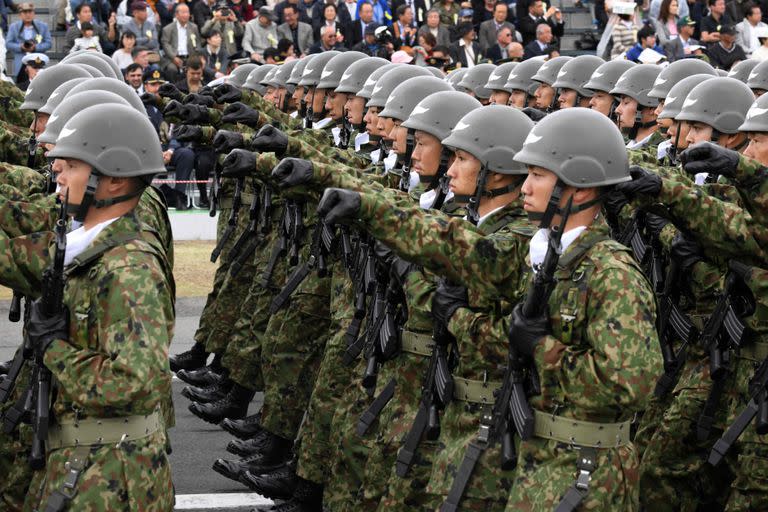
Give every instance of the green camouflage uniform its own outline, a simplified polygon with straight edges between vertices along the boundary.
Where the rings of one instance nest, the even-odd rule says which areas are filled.
[[[29,130],[16,127],[3,120],[0,123],[0,162],[27,166],[29,163]],[[43,167],[46,163],[43,148],[36,148],[33,160],[33,167]]]
[[[21,128],[28,128],[31,124],[34,118],[34,113],[29,110],[20,110],[18,107],[24,102],[24,92],[13,84],[6,81],[0,81],[0,111],[2,119],[8,123]]]

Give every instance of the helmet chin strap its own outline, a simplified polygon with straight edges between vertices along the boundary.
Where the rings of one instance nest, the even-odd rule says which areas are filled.
[[[68,202],[67,207],[68,213],[74,215],[74,220],[80,223],[83,223],[90,207],[98,208],[102,208],[127,201],[141,195],[144,189],[140,189],[133,192],[112,198],[97,200],[95,198],[95,193],[98,186],[100,175],[92,171],[89,176],[85,191],[80,204],[75,204]]]
[[[546,208],[544,212],[529,212],[528,216],[531,221],[539,221],[539,228],[546,229],[550,228],[555,215],[560,215],[561,217],[585,210],[601,202],[608,193],[608,191],[604,191],[595,198],[579,205],[572,205],[573,197],[568,202],[569,206],[565,208],[559,207],[566,184],[559,178],[554,187]]]
[[[500,196],[513,191],[517,186],[513,183],[509,184],[499,188],[487,190],[487,180],[489,171],[487,165],[483,164],[477,176],[475,190],[472,195],[454,195],[454,202],[467,204],[467,218],[472,224],[477,225],[480,218],[479,209],[482,198],[492,198]]]

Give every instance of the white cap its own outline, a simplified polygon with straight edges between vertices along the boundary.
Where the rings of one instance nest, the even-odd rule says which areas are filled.
[[[28,53],[23,57],[21,61],[23,64],[27,64],[31,62],[38,65],[42,64],[42,67],[44,67],[48,64],[49,60],[48,56],[42,53]]]

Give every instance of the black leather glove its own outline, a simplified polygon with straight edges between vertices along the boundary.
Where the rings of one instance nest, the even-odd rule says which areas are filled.
[[[27,334],[37,356],[41,359],[53,340],[60,339],[65,340],[69,339],[69,331],[68,327],[69,315],[66,307],[60,312],[51,316],[46,315],[42,308],[41,302],[39,299],[29,304],[29,319],[27,323]]]
[[[211,86],[207,85],[205,85],[199,89],[197,94],[214,98],[214,102],[215,101],[214,94],[214,90]]]
[[[235,149],[226,156],[222,164],[222,177],[242,177],[251,175],[256,169],[258,153],[251,152],[243,149]]]
[[[310,182],[313,176],[313,165],[311,161],[297,158],[285,158],[279,162],[277,166],[272,170],[271,176],[277,181],[280,188],[288,188],[306,184]]]
[[[609,216],[610,215],[618,219],[621,211],[629,202],[624,193],[614,188],[607,194],[603,200],[603,206]]]
[[[180,142],[199,142],[203,136],[203,132],[201,127],[196,125],[179,125],[174,127],[173,134],[173,138]]]
[[[727,149],[711,142],[702,142],[688,148],[680,155],[682,164],[685,171],[689,174],[694,175],[700,173],[705,173],[730,177],[734,175],[739,162],[739,153],[733,150]]]
[[[200,94],[194,94],[194,93],[186,96],[182,102],[184,105],[189,104],[202,105],[208,107],[213,107],[215,104],[213,97]]]
[[[468,308],[468,296],[466,287],[459,285],[449,283],[441,279],[432,299],[431,312],[435,322],[447,326],[455,311],[461,308]]]
[[[358,192],[336,188],[327,188],[324,193],[319,203],[317,210],[319,216],[324,218],[327,223],[332,224],[346,222],[356,217],[360,211],[361,203],[361,197]]]
[[[240,149],[244,147],[244,140],[242,134],[233,131],[223,130],[218,130],[214,137],[213,142],[212,141],[214,152],[222,154],[227,154],[236,149]]]
[[[257,128],[260,117],[259,113],[252,108],[240,102],[236,102],[227,106],[223,112],[222,121],[224,123],[240,123],[253,128]]]
[[[647,213],[645,217],[645,223],[646,229],[653,237],[658,237],[661,232],[665,226],[667,226],[670,222],[666,219],[660,216],[651,213]]]
[[[544,118],[547,114],[543,111],[532,107],[527,107],[522,109],[522,113],[529,117],[533,122],[537,122]]]
[[[210,123],[210,116],[208,110],[208,108],[200,105],[188,104],[183,106],[179,118],[186,124],[199,124],[206,125]]]
[[[676,236],[671,245],[670,250],[670,256],[679,262],[682,272],[688,272],[694,264],[704,259],[703,252],[701,248],[696,241],[681,233]]]
[[[176,86],[170,83],[164,83],[159,87],[158,94],[162,97],[167,98],[181,102],[184,96],[179,90]]]
[[[288,147],[288,136],[283,132],[277,128],[269,124],[262,127],[253,138],[251,142],[251,150],[262,152],[273,152],[279,157],[283,157]]]
[[[615,189],[623,193],[628,197],[633,197],[636,195],[644,195],[653,197],[657,197],[661,191],[662,181],[660,176],[639,166],[631,166],[630,171],[632,181],[615,184]]]
[[[163,111],[163,115],[167,117],[170,116],[180,118],[183,111],[185,107],[177,100],[171,100],[166,106]]]
[[[536,318],[527,318],[522,315],[522,305],[518,303],[513,310],[509,336],[511,344],[513,343],[518,352],[532,358],[536,347],[546,335],[550,334],[549,320],[546,314]]]
[[[240,101],[242,98],[242,93],[240,89],[232,84],[221,84],[213,90],[214,97],[217,103],[230,103]]]
[[[419,270],[419,266],[404,259],[396,255],[392,254],[390,262],[390,275],[395,278],[401,287],[404,287],[407,279],[410,274]]]
[[[153,106],[157,107],[158,105],[158,98],[155,94],[149,93],[143,93],[140,97],[140,98],[142,102],[145,106]]]
[[[375,240],[373,248],[376,258],[385,265],[389,265],[396,256],[390,248],[379,240]]]

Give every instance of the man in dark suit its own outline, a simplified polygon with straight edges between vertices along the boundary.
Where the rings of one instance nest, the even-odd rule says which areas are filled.
[[[485,54],[485,57],[489,59],[495,64],[502,60],[513,60],[518,61],[522,59],[523,55],[523,48],[521,44],[514,41],[511,29],[507,26],[498,31],[497,44],[492,45]]]
[[[701,50],[696,47],[700,46],[700,42],[692,37],[696,24],[696,22],[691,19],[686,15],[678,20],[677,24],[678,30],[678,37],[669,40],[663,46],[664,52],[670,62],[684,58],[689,55],[695,54],[696,50],[701,54]]]
[[[345,43],[351,47],[356,45],[365,39],[365,27],[371,23],[373,23],[374,14],[373,5],[367,1],[359,4],[359,18],[352,23],[352,29],[350,32],[350,40]]]
[[[551,44],[553,39],[551,27],[545,23],[537,25],[536,32],[536,38],[525,46],[523,59],[526,60],[530,58],[545,55],[547,55],[552,48]]]
[[[424,0],[393,0],[391,8],[392,12],[397,12],[397,9],[402,5],[408,5],[412,10],[414,22],[414,28],[417,28],[426,22],[428,9]]]
[[[483,52],[496,44],[498,32],[503,28],[509,28],[514,32],[515,26],[507,21],[508,5],[502,1],[498,1],[495,6],[492,19],[484,21],[480,24],[478,42]]]
[[[475,31],[471,22],[465,22],[457,27],[457,32],[460,36],[458,40],[452,44],[449,50],[453,62],[459,64],[465,68],[472,67],[482,59],[483,55],[479,44],[474,41]]]
[[[206,42],[201,51],[206,63],[206,67],[208,71],[212,71],[214,76],[217,78],[226,74],[229,62],[229,58],[226,49],[222,43],[222,37],[219,29],[212,29],[205,34]]]
[[[564,33],[564,24],[562,14],[559,10],[552,5],[545,14],[543,0],[532,0],[528,5],[528,12],[526,16],[518,19],[518,28],[523,39],[522,43],[525,46],[536,38],[536,28],[540,23],[545,23],[550,26],[552,34],[556,37],[562,37]]]

